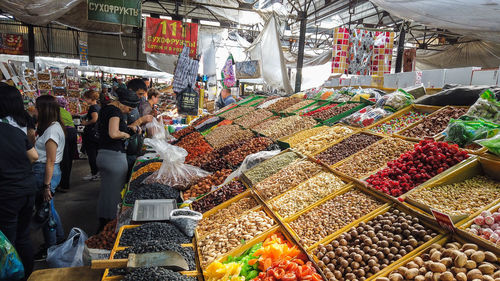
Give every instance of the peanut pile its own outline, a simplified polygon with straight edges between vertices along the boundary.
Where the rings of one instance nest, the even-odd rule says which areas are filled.
[[[321,132],[313,136],[301,143],[296,146],[295,149],[300,152],[306,154],[313,154],[326,146],[330,143],[334,142],[348,135],[353,133],[354,131],[347,127],[343,126],[334,126],[326,130]]]
[[[321,171],[322,167],[317,164],[307,160],[296,160],[275,174],[267,178],[256,185],[255,188],[260,194],[264,200],[268,200],[299,184],[304,181],[310,178],[316,174]]]
[[[331,173],[327,172],[321,172],[321,173],[301,184],[297,187],[288,191],[278,198],[270,202],[269,206],[283,218],[286,218],[311,205],[332,193],[342,188],[345,184],[343,181]]]
[[[388,162],[397,158],[402,154],[413,149],[413,143],[397,138],[390,137],[382,140],[374,144],[368,148],[363,149],[335,168],[335,170],[352,177],[360,179],[370,173],[383,167]]]

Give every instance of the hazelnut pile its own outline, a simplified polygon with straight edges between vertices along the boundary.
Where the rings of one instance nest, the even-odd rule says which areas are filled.
[[[370,221],[361,223],[338,237],[327,245],[321,245],[313,252],[319,260],[318,265],[329,281],[338,280],[365,280],[417,248],[437,235],[434,231],[423,226],[418,219],[396,209],[392,209],[387,212],[376,217]]]
[[[441,109],[426,117],[421,120],[417,125],[410,129],[402,131],[401,133],[403,136],[417,138],[422,139],[428,137],[433,137],[438,134],[442,132],[447,126],[451,118],[456,119],[463,115],[467,112],[467,108],[446,107]]]

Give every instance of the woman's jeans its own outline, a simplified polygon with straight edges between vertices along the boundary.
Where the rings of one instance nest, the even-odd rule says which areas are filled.
[[[55,245],[65,239],[64,232],[60,218],[55,208],[53,198],[50,202],[51,210],[52,221],[56,224],[50,228],[49,223],[51,219],[43,225],[43,232],[45,243],[45,247],[48,248],[51,246]],[[43,186],[45,174],[45,163],[35,163],[33,166],[33,171],[36,177],[38,190],[43,191]],[[54,170],[53,175],[51,179],[51,192],[54,193],[56,188],[59,184],[61,180],[61,170],[59,164],[54,164]]]

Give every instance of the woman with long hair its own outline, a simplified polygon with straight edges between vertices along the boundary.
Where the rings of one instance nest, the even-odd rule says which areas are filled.
[[[99,148],[97,158],[97,165],[100,171],[101,183],[101,188],[99,194],[98,203],[99,231],[110,221],[116,217],[117,206],[121,200],[120,193],[125,184],[128,170],[128,166],[125,148],[125,140],[131,137],[129,134],[130,130],[124,119],[124,115],[130,113],[132,109],[137,107],[140,101],[136,94],[126,89],[121,88],[117,89],[118,100],[111,101],[108,105],[103,106],[99,114],[98,125],[99,123]]]
[[[98,120],[99,110],[100,112],[100,107],[97,102],[100,96],[98,92],[93,90],[91,90],[84,93],[83,98],[85,102],[89,105],[89,108],[87,114],[82,121],[81,124],[85,126],[82,138],[83,149],[84,149],[87,155],[91,173],[83,178],[83,180],[99,180],[98,168],[96,162],[98,147],[98,141],[97,128],[96,124]]]
[[[37,98],[35,106],[37,113],[37,138],[35,144],[36,149],[39,155],[38,161],[34,164],[33,169],[36,177],[39,190],[43,195],[43,200],[50,203],[51,215],[46,223],[43,224],[43,233],[45,241],[45,249],[46,249],[64,240],[64,232],[59,215],[54,206],[53,195],[61,179],[61,174],[60,163],[63,158],[65,143],[65,135],[64,126],[60,116],[60,112],[59,105],[55,97],[48,95],[44,95]]]
[[[0,230],[16,249],[23,263],[26,277],[30,275],[33,268],[33,250],[30,237],[30,224],[36,191],[36,180],[32,171],[31,163],[38,159],[37,152],[28,138],[26,131],[28,122],[21,95],[17,88],[0,82],[0,136],[0,185]]]

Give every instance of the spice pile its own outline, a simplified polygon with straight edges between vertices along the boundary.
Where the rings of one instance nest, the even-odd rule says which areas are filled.
[[[393,196],[399,196],[407,192],[422,183],[441,173],[456,164],[469,157],[465,151],[459,149],[457,145],[450,145],[444,142],[436,142],[432,140],[425,140],[415,145],[414,150],[404,153],[398,159],[388,162],[386,168],[367,178],[367,183],[371,187]]]

